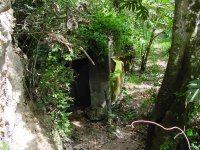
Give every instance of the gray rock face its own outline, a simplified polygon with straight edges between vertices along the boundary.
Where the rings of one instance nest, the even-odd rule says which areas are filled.
[[[23,83],[24,73],[24,67],[22,59],[20,55],[15,51],[17,51],[12,45],[12,40],[11,35],[13,31],[14,24],[13,23],[14,18],[13,17],[13,13],[11,9],[8,10],[4,9],[5,10],[0,12],[0,141],[6,143],[11,150],[23,150],[27,149],[36,150],[51,150],[56,148],[51,143],[50,138],[46,137],[44,129],[40,125],[37,119],[31,111],[28,105],[25,104],[24,89]],[[0,6],[1,10],[5,6],[3,1],[1,1]]]
[[[0,13],[4,12],[9,10],[11,6],[11,0],[1,0],[0,3]],[[13,2],[14,2],[14,1],[13,0]]]

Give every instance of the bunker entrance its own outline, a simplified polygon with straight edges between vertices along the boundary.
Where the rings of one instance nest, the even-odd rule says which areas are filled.
[[[72,68],[74,69],[75,73],[75,80],[72,85],[72,95],[74,98],[74,106],[77,107],[89,107],[91,104],[90,92],[89,83],[89,67],[88,60],[86,59],[79,59],[72,62]]]

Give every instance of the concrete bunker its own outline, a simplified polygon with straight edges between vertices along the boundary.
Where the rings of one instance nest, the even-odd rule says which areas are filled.
[[[116,65],[116,59],[112,61],[112,69],[113,73],[109,73],[109,68],[108,61],[100,62],[95,61],[95,65],[93,65],[85,58],[81,58],[83,59],[78,59],[73,61],[72,64],[72,68],[74,69],[76,76],[74,83],[72,85],[72,94],[74,98],[74,105],[75,107],[79,107],[86,108],[85,111],[88,117],[92,120],[101,120],[105,116],[107,109],[108,99],[112,97],[112,101],[115,100],[120,93],[123,81],[123,63],[119,60],[117,60],[121,62]],[[114,75],[114,78],[111,79],[112,75]],[[113,89],[113,85],[117,87]],[[117,73],[115,72],[117,69]],[[118,81],[121,80],[120,82]]]

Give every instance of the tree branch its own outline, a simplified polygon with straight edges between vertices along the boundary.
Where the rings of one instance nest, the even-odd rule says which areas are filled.
[[[79,45],[79,50],[81,50],[86,56],[92,64],[93,65],[95,65],[94,61],[92,59],[86,51],[80,46]]]
[[[60,43],[65,45],[68,49],[70,53],[73,53],[73,47],[72,49],[73,45],[66,40],[63,36],[57,33],[49,33],[47,34],[51,37],[56,41]],[[92,64],[93,65],[95,65],[94,61],[92,59],[84,49],[80,46],[77,48],[82,51]]]

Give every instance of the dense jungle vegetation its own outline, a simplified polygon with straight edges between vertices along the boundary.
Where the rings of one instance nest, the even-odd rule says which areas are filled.
[[[59,142],[64,143],[66,136],[76,141],[79,137],[73,134],[74,127],[71,122],[70,118],[73,114],[74,108],[74,98],[71,92],[72,86],[79,75],[73,68],[73,62],[85,58],[91,66],[108,61],[107,65],[108,69],[110,64],[108,60],[114,58],[121,60],[124,64],[124,85],[131,85],[135,86],[150,83],[152,87],[157,87],[157,90],[151,90],[147,97],[140,99],[140,108],[138,113],[142,113],[146,115],[137,116],[134,107],[131,103],[136,103],[133,98],[137,93],[134,88],[122,87],[121,96],[117,99],[107,104],[108,112],[103,121],[105,125],[104,128],[108,128],[107,132],[114,132],[117,130],[118,122],[122,122],[121,126],[129,125],[134,121],[141,120],[151,121],[159,124],[167,128],[178,127],[184,131],[174,129],[167,131],[151,123],[142,122],[134,124],[135,127],[140,126],[145,126],[141,129],[145,130],[144,149],[149,150],[182,150],[187,149],[200,150],[200,37],[200,0],[195,0],[191,1],[187,0],[75,0],[16,0],[13,6],[16,23],[13,41],[23,52],[22,56],[24,57],[26,71],[25,75],[27,96],[36,105],[35,110],[38,114],[47,114],[51,127],[50,131],[57,130],[61,138]],[[144,95],[142,87],[139,91]],[[112,74],[110,68],[110,81]],[[105,97],[110,98],[105,93]]]

